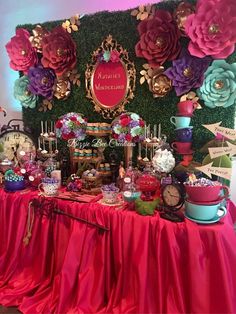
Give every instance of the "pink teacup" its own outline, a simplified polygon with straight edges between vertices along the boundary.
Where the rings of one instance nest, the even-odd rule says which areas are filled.
[[[189,200],[199,202],[197,203],[204,202],[211,202],[215,201],[220,200],[229,196],[229,191],[228,187],[219,183],[219,184],[211,186],[197,186],[185,185],[187,195],[188,195]]]
[[[192,153],[192,142],[181,142],[175,141],[177,142],[172,142],[171,146],[176,152],[180,154],[187,155]]]
[[[191,117],[195,108],[195,107],[194,103],[190,100],[186,100],[188,101],[183,101],[178,103],[177,105],[178,109],[178,111],[177,115],[180,116],[184,116]]]

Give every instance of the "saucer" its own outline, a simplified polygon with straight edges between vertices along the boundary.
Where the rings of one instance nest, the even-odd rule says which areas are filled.
[[[184,113],[177,113],[176,116],[190,117],[193,117],[194,116],[192,112],[192,114]]]
[[[188,128],[192,129],[193,127],[194,126],[189,126],[187,127],[183,127],[175,128],[175,130],[185,129]]]
[[[176,151],[177,154],[184,155],[191,155],[195,152],[192,150],[190,150],[186,152]]]
[[[184,216],[188,219],[199,224],[212,224],[218,222],[221,218],[220,216],[216,216],[214,217],[210,220],[201,220],[195,219],[191,217],[190,217],[185,213],[184,212]]]
[[[222,197],[219,197],[217,200],[213,201],[194,201],[190,199],[186,199],[186,201],[193,204],[202,205],[215,205],[220,203],[226,198]]]
[[[103,198],[98,201],[98,203],[102,205],[111,206],[121,206],[125,203],[121,200],[119,200],[115,203],[109,203],[105,202],[105,201]]]

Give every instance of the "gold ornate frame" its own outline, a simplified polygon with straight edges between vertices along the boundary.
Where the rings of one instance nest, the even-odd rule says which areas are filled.
[[[112,37],[110,34],[102,43],[98,49],[93,52],[92,57],[91,63],[87,65],[85,73],[85,81],[87,94],[86,97],[90,99],[94,105],[94,111],[101,113],[103,117],[107,119],[111,119],[118,115],[125,110],[124,106],[134,98],[134,94],[136,78],[136,70],[133,62],[129,60],[128,52],[119,44]],[[119,103],[112,107],[108,107],[98,101],[95,95],[93,88],[93,77],[98,64],[97,58],[102,52],[106,51],[110,51],[114,50],[115,48],[120,54],[120,60],[126,72],[127,78],[127,83],[126,90],[125,94],[123,98]]]

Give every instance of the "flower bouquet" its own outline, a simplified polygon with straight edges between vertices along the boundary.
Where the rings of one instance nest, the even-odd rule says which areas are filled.
[[[130,143],[137,143],[143,141],[145,138],[145,124],[144,120],[137,114],[135,113],[125,112],[127,113],[123,113],[113,121],[111,125],[112,133],[111,135],[113,139],[115,139],[118,143],[122,143],[124,147],[125,155],[125,164],[127,168],[129,163],[132,159],[132,151],[133,145]]]
[[[65,140],[74,139],[74,138],[79,140],[80,141],[84,140],[84,139],[86,135],[87,119],[83,117],[80,113],[75,113],[71,112],[64,115],[59,118],[55,125],[56,135],[57,137],[62,139]]]
[[[130,113],[126,112],[128,113],[123,113],[113,121],[111,126],[112,128],[112,137],[116,140],[121,143],[130,142],[136,143],[144,140],[145,136],[144,137],[145,131],[145,123],[141,117],[138,114],[134,113]]]

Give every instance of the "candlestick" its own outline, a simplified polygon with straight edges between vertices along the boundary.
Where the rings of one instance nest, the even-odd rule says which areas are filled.
[[[56,151],[57,149],[57,139],[56,137],[55,143]]]
[[[162,137],[161,136],[161,123],[159,123],[158,128],[158,138]]]
[[[53,121],[51,121],[51,128],[50,132],[53,132]]]
[[[43,137],[43,150],[45,150],[45,142]]]
[[[45,121],[45,133],[48,133],[48,128],[47,121]]]
[[[145,132],[144,136],[145,134],[145,140],[147,137],[147,127],[145,122]]]
[[[43,128],[44,130],[43,125],[43,121],[41,121],[41,133],[42,135],[44,131]]]
[[[138,143],[138,156],[141,157],[141,143]]]
[[[50,139],[49,140],[49,152],[51,155],[52,151],[52,143]]]

